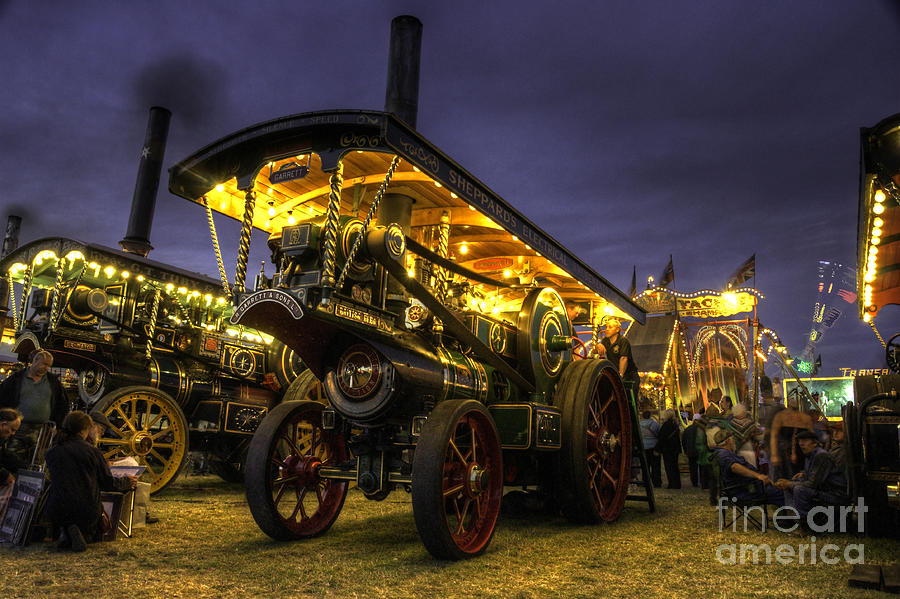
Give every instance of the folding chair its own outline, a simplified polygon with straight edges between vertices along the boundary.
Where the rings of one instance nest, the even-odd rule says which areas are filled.
[[[745,528],[748,521],[758,530],[765,532],[768,524],[768,507],[766,495],[756,494],[758,487],[751,482],[725,487],[721,485],[721,471],[717,461],[712,467],[713,475],[713,482],[716,486],[718,499],[716,508],[719,520],[719,530],[723,532],[726,528],[725,521],[730,517],[727,527],[733,529],[738,519],[743,518]],[[738,495],[744,494],[748,491],[754,494],[748,498],[737,499]],[[762,520],[753,513],[753,509],[761,509]],[[723,513],[719,506],[725,506],[730,516]]]

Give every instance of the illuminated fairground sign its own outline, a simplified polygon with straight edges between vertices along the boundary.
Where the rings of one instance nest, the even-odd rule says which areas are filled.
[[[720,317],[753,311],[761,295],[757,290],[747,288],[722,292],[707,289],[692,293],[681,293],[660,287],[646,290],[639,295],[633,300],[650,314],[676,311],[681,316],[704,318]]]

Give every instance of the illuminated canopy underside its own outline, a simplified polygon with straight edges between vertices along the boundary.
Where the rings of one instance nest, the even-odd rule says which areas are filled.
[[[395,155],[401,157],[386,193],[413,197],[411,237],[428,247],[443,213],[448,211],[451,223],[449,257],[467,268],[512,285],[512,289],[500,290],[484,288],[484,292],[502,296],[499,302],[508,306],[525,295],[524,286],[555,286],[566,299],[590,300],[616,315],[643,322],[645,313],[631,300],[432,145],[392,116],[376,112],[324,112],[287,117],[245,129],[214,143],[172,168],[169,188],[174,193],[238,220],[243,218],[246,191],[252,188],[256,195],[253,227],[277,236],[287,224],[321,217],[326,211],[330,189],[329,178],[340,160],[343,166],[341,213],[364,219]],[[309,166],[305,177],[278,182],[283,169]],[[547,210],[558,210],[565,198],[547,198]]]
[[[858,304],[860,317],[867,321],[874,319],[881,307],[890,304],[900,304],[900,113],[884,120],[871,129],[862,129],[861,142],[862,149],[857,251],[857,282]]]

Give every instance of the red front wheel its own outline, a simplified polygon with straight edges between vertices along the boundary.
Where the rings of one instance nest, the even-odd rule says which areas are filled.
[[[440,559],[462,559],[482,554],[492,539],[499,513],[503,486],[502,473],[502,455],[497,430],[487,409],[477,401],[448,400],[438,405],[429,416],[415,451],[412,474],[412,501],[416,525],[423,543],[431,554]]]
[[[341,510],[348,488],[348,482],[323,479],[317,474],[322,466],[339,464],[347,459],[347,450],[343,437],[333,431],[323,430],[321,423],[323,404],[307,401],[292,401],[280,404],[269,413],[255,433],[248,452],[245,484],[247,501],[255,521],[266,534],[277,540],[294,540],[322,534],[333,524]]]

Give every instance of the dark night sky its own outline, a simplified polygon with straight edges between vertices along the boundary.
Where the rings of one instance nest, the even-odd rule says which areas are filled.
[[[900,111],[900,10],[889,0],[759,2],[755,1],[453,2],[124,2],[32,2],[0,0],[0,49],[3,84],[0,88],[0,183],[4,212],[24,215],[21,241],[57,234],[113,246],[124,236],[149,106],[160,103],[173,111],[165,168],[215,139],[247,125],[288,114],[334,108],[383,109],[390,19],[401,14],[414,14],[424,23],[418,128],[426,137],[620,288],[627,289],[636,264],[639,282],[659,275],[672,253],[677,290],[720,287],[738,264],[756,252],[762,323],[776,329],[793,353],[800,353],[811,324],[818,259],[855,264],[859,129]],[[164,172],[151,239],[154,259],[217,276],[203,210],[169,194]],[[845,303],[845,313],[819,345],[826,375],[836,375],[838,366],[883,367],[883,354],[871,331]],[[232,279],[238,224],[221,218],[218,231]],[[888,336],[900,329],[897,310],[881,313],[878,328]],[[258,234],[250,271],[265,257]]]

